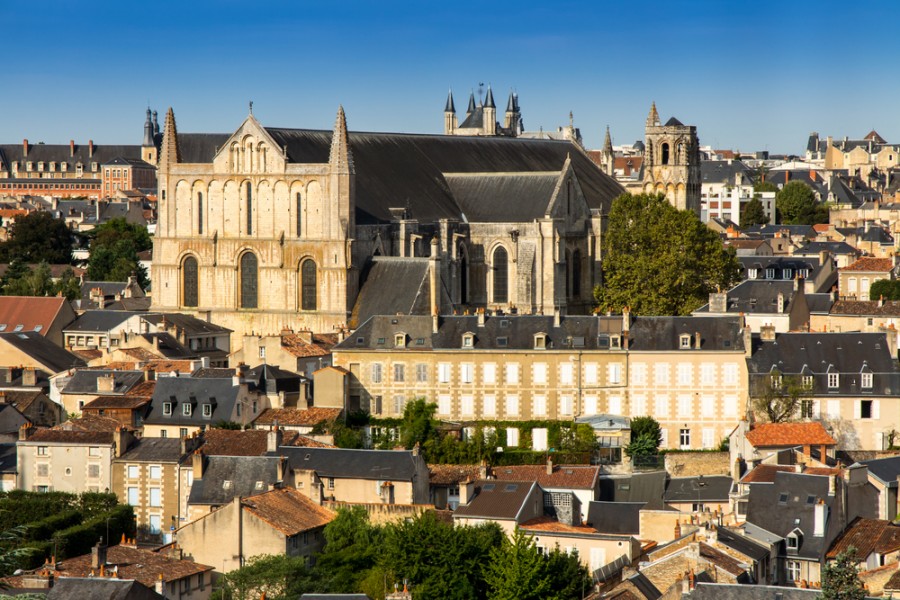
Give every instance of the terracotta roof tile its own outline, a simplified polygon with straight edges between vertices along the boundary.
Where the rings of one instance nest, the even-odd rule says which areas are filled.
[[[598,535],[596,528],[585,526],[574,526],[559,522],[557,519],[547,516],[542,516],[525,522],[520,525],[521,529],[530,531],[547,532],[555,532]]]
[[[242,503],[244,509],[258,517],[286,536],[293,536],[299,533],[327,525],[334,519],[335,513],[317,504],[293,488],[282,488],[273,490],[244,499]]]
[[[811,475],[820,475],[825,476],[834,475],[838,475],[842,474],[842,469],[838,468],[826,467],[806,467],[803,471],[804,474]]]
[[[600,470],[599,466],[577,465],[553,465],[552,474],[547,474],[545,465],[521,465],[517,466],[505,466],[492,468],[492,474],[499,479],[513,481],[536,481],[543,489],[552,488],[590,489],[596,486]]]
[[[156,381],[150,380],[152,381],[145,381],[137,384],[126,394],[130,397],[141,398],[152,398],[156,385]]]
[[[160,576],[165,582],[176,581],[200,573],[210,571],[214,568],[187,560],[177,560],[156,552],[120,545],[107,548],[107,570],[117,567],[119,579],[133,579],[153,589]],[[91,553],[59,562],[57,566],[60,576],[73,577],[88,577],[91,573]]]
[[[199,449],[202,454],[207,455],[230,456],[261,456],[267,453],[267,439],[268,431],[260,429],[250,429],[242,431],[213,428],[203,432],[204,442]]]
[[[337,334],[311,334],[312,343],[305,341],[303,334],[291,334],[285,334],[281,336],[281,344],[285,351],[297,357],[306,357],[325,356],[331,353],[331,348],[339,342]]]
[[[760,464],[743,476],[740,483],[774,483],[776,472],[793,472],[795,467],[787,465],[776,465]]]
[[[889,258],[863,257],[853,263],[841,269],[842,272],[888,272],[892,270],[894,266],[893,259]]]
[[[765,423],[757,425],[744,436],[754,447],[790,447],[808,445],[835,445],[836,441],[824,428],[820,423],[814,422],[806,423]]]
[[[854,315],[877,316],[893,317],[900,316],[900,301],[884,301],[880,307],[878,301],[861,301],[839,300],[834,303],[831,308],[830,314],[837,315]]]
[[[323,442],[301,434],[297,434],[292,437],[290,434],[294,432],[285,432],[282,444],[283,446],[317,448],[337,448],[337,446]]]
[[[2,296],[0,300],[0,324],[6,325],[4,330],[12,332],[15,328],[22,326],[18,331],[35,331],[39,326],[39,332],[43,335],[47,334],[54,320],[67,300],[61,297]],[[68,324],[63,322],[63,326]]]
[[[891,526],[889,521],[876,519],[857,518],[840,534],[826,554],[826,558],[834,558],[851,547],[855,548],[859,559],[864,561],[867,556],[874,552],[879,539],[886,529]]]
[[[110,396],[98,397],[85,404],[81,409],[84,411],[107,409],[125,409],[134,410],[146,405],[150,402],[150,398],[141,398]]]
[[[428,465],[429,473],[429,478],[431,485],[454,485],[470,479],[473,481],[479,477],[480,466],[473,465],[433,464],[435,465]]]
[[[75,419],[70,419],[54,427],[53,430],[60,431],[76,431],[102,433],[112,433],[118,428],[123,426],[121,422],[110,417],[87,414]]]
[[[87,431],[68,431],[51,429],[37,430],[26,441],[34,443],[43,442],[54,443],[77,444],[110,444],[114,441],[112,432]]]
[[[160,355],[143,348],[120,348],[119,351],[124,354],[139,361],[155,361],[162,360],[165,358]]]
[[[258,418],[254,422],[255,425],[273,425],[276,423],[283,426],[313,426],[325,421],[332,421],[338,418],[343,410],[336,408],[328,408],[312,407],[314,408],[302,409],[283,408],[281,409],[268,409],[262,412]]]
[[[113,362],[106,363],[102,365],[102,369],[117,370],[122,370],[129,371],[137,369],[137,362],[121,361],[111,361]]]
[[[86,361],[95,360],[93,359],[101,358],[103,355],[102,351],[95,349],[80,349],[78,350],[74,349],[69,351],[78,356]]]
[[[170,373],[171,372],[176,371],[180,373],[191,373],[194,369],[195,361],[187,359],[181,360],[166,360],[156,360],[148,362],[141,367],[144,370],[152,369],[158,372]]]

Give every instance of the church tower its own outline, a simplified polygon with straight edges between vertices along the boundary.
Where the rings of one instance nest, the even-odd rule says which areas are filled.
[[[517,136],[522,130],[522,122],[520,109],[518,103],[518,95],[511,91],[509,95],[507,106],[504,119],[504,128],[508,133],[508,135]]]
[[[673,116],[662,126],[654,101],[646,121],[645,132],[644,177],[643,188],[645,193],[662,193],[672,205],[681,210],[690,210],[699,216],[701,183],[699,141],[695,126],[685,125]]]
[[[444,113],[444,135],[452,135],[457,128],[458,122],[452,92],[452,90],[449,91]]]
[[[155,142],[155,138],[154,123],[152,119],[155,114],[148,106],[146,113],[146,119],[144,125],[144,129],[141,154],[143,160],[148,163],[156,166],[157,158],[157,150]]]
[[[490,136],[496,135],[497,122],[496,107],[490,84],[487,89],[487,93],[483,107],[483,135]]]
[[[614,177],[614,152],[612,147],[609,127],[607,124],[604,143],[600,157],[601,167],[605,173],[611,177]]]

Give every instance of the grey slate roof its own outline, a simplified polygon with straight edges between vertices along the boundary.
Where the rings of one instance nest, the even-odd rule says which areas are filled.
[[[254,381],[255,389],[260,392],[268,394],[282,392],[291,393],[300,391],[301,383],[306,379],[301,375],[272,365],[262,364],[248,370],[245,374],[244,379]]]
[[[46,591],[48,600],[165,600],[164,596],[134,580],[129,580],[113,578],[76,578],[60,577],[55,580],[53,587]]]
[[[234,407],[238,398],[239,386],[235,386],[231,377],[221,378],[165,377],[158,378],[144,423],[155,425],[177,425],[208,426],[217,422],[230,420],[234,412]],[[202,404],[212,404],[211,417],[203,417]],[[183,414],[183,406],[186,402],[192,405],[191,414],[187,416]],[[171,415],[165,415],[164,403],[172,403]],[[252,419],[248,407],[245,407],[248,424]]]
[[[771,314],[777,312],[777,302],[779,291],[787,303],[784,309],[785,314],[790,312],[791,303],[795,294],[793,280],[745,280],[733,288],[727,291],[727,312],[736,314],[740,313],[753,314]],[[709,305],[705,305],[694,312],[705,313],[709,312]]]
[[[18,162],[20,172],[24,172],[29,161],[35,165],[33,170],[37,171],[37,162],[57,162],[57,171],[62,171],[60,164],[66,163],[68,172],[75,173],[77,162],[82,163],[86,175],[90,173],[92,163],[104,164],[118,157],[128,158],[137,160],[141,160],[141,145],[110,145],[94,144],[92,155],[88,144],[75,144],[73,153],[68,144],[29,144],[27,157],[24,153],[23,143],[17,144],[0,144],[0,164],[9,169],[13,161]],[[99,179],[99,170],[96,175]]]
[[[801,236],[812,240],[818,235],[812,226],[806,225],[791,225],[783,224],[775,225],[769,224],[767,225],[748,227],[743,232],[748,235],[758,236],[764,238],[772,238],[778,236],[783,231],[787,231],[790,236],[794,237]]]
[[[645,503],[644,510],[660,510],[665,509],[663,499],[667,474],[664,470],[646,473],[637,473],[627,476],[601,476],[599,480],[600,500],[606,502],[620,502]]]
[[[463,211],[449,187],[444,173],[511,173],[560,171],[568,157],[590,208],[596,208],[607,214],[612,200],[624,191],[617,182],[603,173],[578,146],[568,141],[524,139],[504,137],[485,137],[349,132],[349,139],[355,167],[357,224],[391,221],[390,207],[409,206],[410,217],[424,221],[435,221],[441,218],[462,219]],[[304,163],[324,163],[328,161],[332,131],[273,128],[265,128],[276,142],[287,147],[289,161]],[[512,221],[518,219],[518,199],[514,195],[488,199],[506,206]],[[204,159],[211,163],[211,154]]]
[[[66,332],[107,332],[118,326],[131,317],[137,315],[144,314],[139,312],[125,311],[97,310],[87,310],[63,330]]]
[[[702,476],[695,477],[680,477],[668,479],[664,496],[664,501],[673,503],[694,502],[719,502],[727,504],[732,485],[732,480],[730,476]]]
[[[163,321],[185,331],[188,335],[221,334],[231,333],[230,329],[224,327],[192,316],[179,313],[153,313],[144,315],[140,318],[154,326],[160,326]]]
[[[8,404],[2,404],[0,407],[0,434],[17,434],[21,426],[30,422],[23,414],[13,406]]]
[[[643,502],[613,502],[591,501],[588,508],[587,519],[587,524],[601,533],[612,534],[638,535],[640,531],[640,512],[647,504]]]
[[[475,495],[468,504],[459,506],[454,512],[454,516],[494,519],[516,519],[534,489],[539,487],[537,482],[518,482],[499,480],[483,480],[475,483]]]
[[[898,488],[898,482],[897,478],[900,473],[900,455],[886,458],[858,461],[862,464],[867,466],[869,473],[886,485],[887,487],[894,488]]]
[[[813,241],[801,248],[794,251],[794,256],[818,255],[821,251],[830,251],[834,256],[843,255],[860,255],[860,251],[848,243],[841,241]]]
[[[140,371],[129,371],[98,369],[83,369],[75,372],[63,388],[62,392],[68,394],[117,394],[121,395],[126,393],[144,380],[144,373]],[[110,375],[114,376],[114,388],[112,392],[98,392],[97,385],[98,378]]]
[[[679,349],[680,335],[700,333],[701,341],[700,350],[715,351],[743,350],[744,343],[740,317],[714,317],[694,316],[692,317],[637,317],[631,325],[630,338],[630,349],[635,351],[650,350],[666,351]]]
[[[206,463],[202,478],[194,480],[188,500],[188,504],[213,505],[222,505],[231,501],[235,496],[248,497],[268,491],[268,486],[276,482],[279,457],[273,456],[203,456]]]
[[[729,183],[734,185],[736,175],[741,174],[741,183],[747,185],[752,185],[753,171],[742,162],[738,160],[722,160],[720,161],[701,161],[700,165],[702,182],[705,183]]]
[[[644,574],[639,571],[626,580],[630,582],[640,591],[647,600],[657,600],[663,595]]]
[[[402,309],[402,313],[414,315],[430,315],[429,280],[429,259],[417,258],[379,257],[374,259],[365,277],[351,315],[351,324],[363,323],[374,315],[394,314]],[[442,288],[441,293],[447,295]]]
[[[183,359],[196,357],[197,353],[193,351],[183,344],[171,334],[166,332],[140,334],[140,336],[152,345],[153,350],[165,358],[172,359]]]
[[[746,556],[758,561],[762,561],[769,553],[768,548],[748,537],[740,534],[724,526],[717,529],[717,541],[722,544]]]
[[[4,341],[25,354],[31,357],[38,362],[45,365],[55,373],[71,368],[85,366],[84,360],[58,346],[45,337],[35,332],[24,332],[0,333],[0,340]]]
[[[417,474],[414,458],[411,451],[385,450],[360,450],[350,449],[294,447],[283,446],[278,448],[277,454],[288,458],[289,469],[313,470],[321,477],[403,481],[413,481]]]
[[[121,457],[116,460],[120,461],[150,462],[180,462],[183,457],[181,450],[181,440],[177,438],[138,438],[128,450]]]
[[[515,198],[515,211],[521,221],[530,221],[544,217],[548,210],[551,197],[560,179],[560,171],[555,172],[484,174],[473,175],[461,174],[445,174],[446,179],[452,193],[456,199],[466,220],[470,222],[510,222],[510,206],[504,203],[489,201],[494,198]]]
[[[14,443],[4,443],[0,445],[0,473],[17,473],[17,445]]]

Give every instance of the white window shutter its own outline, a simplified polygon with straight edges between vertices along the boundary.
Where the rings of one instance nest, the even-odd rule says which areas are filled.
[[[857,400],[858,401],[854,401],[854,419],[860,419],[861,417],[861,401]]]
[[[872,400],[871,413],[872,418],[876,420],[880,419],[880,401],[876,399]]]
[[[812,402],[812,414],[813,418],[817,419],[821,418],[821,406],[819,400],[814,399]]]

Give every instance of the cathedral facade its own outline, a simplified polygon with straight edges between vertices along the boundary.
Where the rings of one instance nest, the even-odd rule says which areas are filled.
[[[349,132],[342,108],[331,131],[263,127],[251,113],[232,134],[178,134],[172,109],[167,112],[159,150],[159,219],[153,250],[153,309],[193,313],[234,330],[236,339],[245,334],[274,335],[287,328],[323,332],[354,328],[373,314],[450,314],[482,309],[527,313],[585,313],[591,309],[593,287],[600,282],[600,245],[603,221],[612,201],[623,190],[572,143],[552,140]]]
[[[646,122],[645,131],[645,146],[643,162],[644,175],[643,182],[644,193],[657,193],[665,195],[671,204],[681,210],[690,210],[700,216],[701,178],[699,144],[696,127],[682,124],[677,118],[672,117],[662,126],[654,101]]]

